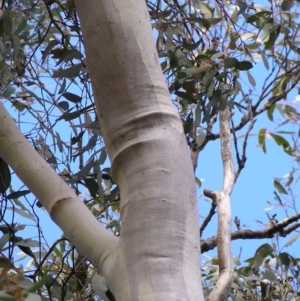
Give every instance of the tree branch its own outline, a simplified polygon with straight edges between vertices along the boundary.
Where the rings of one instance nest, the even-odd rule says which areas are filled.
[[[299,213],[287,218],[267,229],[254,231],[252,230],[248,230],[244,229],[236,231],[231,234],[231,240],[244,239],[259,239],[272,238],[275,234],[280,232],[283,237],[287,235],[296,229],[300,227],[300,223],[295,221],[300,220],[300,213]],[[217,237],[214,237],[201,241],[201,253],[204,253],[210,250],[213,250],[217,245]]]
[[[231,112],[228,106],[224,111],[220,111],[219,116],[220,132],[221,154],[223,166],[223,186],[221,191],[214,192],[206,191],[206,195],[210,196],[217,205],[218,209],[218,233],[217,237],[219,269],[219,278],[214,288],[207,299],[215,301],[222,301],[226,299],[232,283],[234,274],[233,269],[233,261],[231,251],[231,214],[230,197],[235,181],[235,177],[234,166],[231,151],[230,123],[231,117]]]
[[[19,130],[4,106],[0,102],[0,155],[15,172],[23,182],[35,195],[49,213],[53,221],[63,230],[65,234],[76,247],[81,252],[91,260],[104,273],[110,270],[113,263],[114,253],[119,240],[103,227],[70,187],[58,176],[54,170],[31,146]]]
[[[204,230],[207,226],[208,224],[211,220],[211,219],[216,212],[216,208],[217,206],[215,202],[213,201],[212,200],[211,208],[208,214],[204,220],[200,228],[200,237],[201,237]],[[206,191],[204,191],[204,195],[209,197],[210,193],[209,195],[205,194],[208,192]]]

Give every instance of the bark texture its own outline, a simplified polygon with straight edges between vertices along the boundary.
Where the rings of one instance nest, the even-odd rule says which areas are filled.
[[[113,274],[106,275],[109,286],[117,300],[141,300],[145,301],[164,300],[203,300],[199,259],[200,252],[196,192],[193,170],[180,119],[173,107],[162,74],[153,40],[151,27],[146,5],[144,0],[86,1],[79,0],[75,2],[81,23],[87,59],[91,77],[100,126],[112,165],[112,177],[121,189],[121,215],[122,227]]]

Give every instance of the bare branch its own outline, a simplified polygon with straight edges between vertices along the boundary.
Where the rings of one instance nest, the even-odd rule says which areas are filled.
[[[254,231],[252,230],[248,230],[244,229],[236,231],[231,234],[231,240],[244,239],[261,239],[270,238],[274,237],[274,234],[281,232],[281,236],[285,236],[287,235],[296,229],[300,227],[300,223],[295,221],[300,220],[300,213],[299,213],[287,218],[267,229]],[[213,237],[208,239],[201,241],[201,253],[204,253],[215,248],[218,242],[217,237]]]
[[[216,212],[216,208],[217,206],[215,201],[212,201],[211,208],[208,214],[204,220],[200,228],[200,237],[201,237],[204,230],[207,226],[208,224],[211,220],[211,219]],[[204,193],[207,197],[208,195],[206,194],[207,192],[205,189]]]
[[[206,191],[206,194],[211,196],[212,200],[216,202],[218,209],[218,233],[217,237],[219,268],[219,278],[214,288],[210,294],[208,300],[225,300],[231,287],[233,279],[233,261],[231,251],[231,214],[230,197],[235,181],[235,177],[234,166],[231,151],[230,125],[231,115],[230,108],[226,107],[224,111],[220,111],[219,117],[220,129],[221,154],[223,166],[223,186],[221,191],[213,192]]]

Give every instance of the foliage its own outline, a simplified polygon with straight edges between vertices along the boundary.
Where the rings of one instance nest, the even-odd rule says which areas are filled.
[[[295,258],[285,252],[276,251],[276,245],[263,244],[257,249],[253,257],[246,260],[247,265],[241,266],[239,258],[235,258],[235,277],[230,296],[233,300],[296,300],[300,297],[299,282],[300,263],[299,258]],[[216,281],[218,276],[217,272],[218,266],[217,259],[207,260],[207,266],[203,266],[206,272],[205,289],[208,292]]]
[[[299,113],[295,102],[289,101],[289,95],[299,88],[299,44],[298,31],[299,23],[299,2],[283,1],[281,5],[272,2],[269,7],[249,2],[239,1],[235,4],[225,1],[146,1],[148,8],[161,65],[174,105],[180,114],[195,169],[199,152],[220,136],[216,123],[218,111],[229,105],[234,113],[232,120],[232,130],[238,168],[236,178],[245,166],[247,157],[247,142],[256,120],[265,113],[276,129],[261,128],[257,134],[258,143],[264,153],[268,152],[267,138],[271,138],[294,162],[288,177],[274,179],[275,205],[280,207],[290,219],[281,223],[270,217],[271,227],[265,231],[248,233],[242,229],[233,234],[233,239],[246,238],[269,238],[276,239],[297,230],[299,217],[294,194],[299,177]],[[97,218],[102,223],[116,235],[120,233],[119,210],[120,192],[110,175],[109,164],[95,110],[80,25],[72,1],[36,1],[30,0],[10,1],[2,1],[0,25],[0,77],[2,100],[11,111],[25,136],[35,149],[77,193]],[[28,190],[12,181],[13,175],[4,161],[0,157],[1,229],[0,250],[10,263],[17,247],[32,259],[24,270],[8,266],[16,271],[12,275],[6,274],[0,289],[18,299],[34,298],[38,295],[27,295],[35,291],[50,299],[92,298],[97,290],[93,285],[93,277],[101,277],[91,264],[63,237],[49,246],[41,228],[39,203]],[[299,259],[268,245],[261,245],[245,267],[236,262],[236,277],[231,294],[235,300],[282,300],[286,298],[299,296],[298,281]],[[203,270],[207,293],[218,276],[217,259],[213,258],[206,263]],[[268,74],[259,93],[253,91],[257,85],[253,68],[261,61]],[[26,239],[23,231],[28,225],[15,223],[15,215],[21,216],[35,225],[37,230],[35,238]],[[211,210],[201,225],[201,237],[215,212],[216,204],[212,204]],[[213,239],[202,240],[202,250],[214,248]],[[22,286],[20,279],[30,279],[33,289]],[[15,285],[13,291],[7,290],[10,276]],[[237,132],[242,132],[243,141],[238,143]],[[201,186],[201,181],[196,178],[197,184]]]

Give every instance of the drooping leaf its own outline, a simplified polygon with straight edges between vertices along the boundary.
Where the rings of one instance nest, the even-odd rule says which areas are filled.
[[[201,188],[202,184],[201,180],[195,176],[195,180],[198,188]]]
[[[107,153],[105,148],[103,148],[100,154],[99,163],[100,165],[104,164],[107,158]]]
[[[289,11],[292,7],[294,5],[294,1],[292,0],[283,0],[281,4],[281,7],[282,11]]]
[[[185,134],[189,134],[193,125],[193,119],[192,115],[189,115],[186,119],[184,123],[184,132]]]
[[[277,283],[278,281],[278,280],[274,273],[270,270],[266,270],[262,272],[262,279],[266,279]]]
[[[200,39],[198,42],[194,43],[188,43],[185,41],[184,40],[183,45],[184,49],[191,51],[192,51],[198,48],[202,41]]]
[[[255,79],[254,78],[248,70],[247,71],[247,76],[249,81],[253,88],[254,86],[255,88],[256,84]]]
[[[185,99],[186,100],[190,103],[196,103],[196,100],[191,96],[184,92],[178,91],[174,92],[174,94],[175,94],[181,98]]]
[[[21,22],[17,28],[14,33],[15,36],[17,36],[26,28],[27,24],[27,20],[24,18]]]
[[[299,237],[300,234],[298,233],[294,233],[289,240],[285,243],[284,247],[288,247],[292,245]]]
[[[24,299],[22,300],[27,301],[42,301],[42,300],[41,296],[37,293],[30,293],[30,292],[26,294]]]
[[[210,22],[206,19],[195,17],[191,17],[189,18],[185,18],[185,20],[192,22],[198,23],[201,26],[207,29],[207,31],[210,27]]]
[[[265,143],[266,129],[264,128],[260,130],[258,136],[258,141],[259,145],[262,149],[265,154],[266,152],[266,145]]]
[[[58,120],[64,119],[65,121],[69,121],[75,119],[81,115],[81,112],[79,111],[75,111],[77,112],[66,112],[59,117]]]
[[[58,103],[58,106],[65,111],[69,109],[69,103],[66,101],[62,101]]]
[[[231,68],[236,67],[237,63],[238,65],[238,60],[235,58],[227,58],[224,60],[224,64],[225,68]]]
[[[41,288],[47,283],[50,282],[51,278],[51,276],[50,275],[46,275],[44,276],[38,281],[34,283],[31,287],[27,289],[27,292],[31,292],[32,293],[36,292]]]
[[[213,9],[212,9],[206,4],[202,1],[200,0],[193,0],[193,3],[196,9],[200,10],[202,15],[204,15],[204,17],[205,19],[210,18],[212,18],[213,15],[212,14]]]
[[[40,245],[39,242],[39,241],[31,239],[32,238],[28,239],[24,239],[20,237],[15,237],[15,244],[19,246],[30,247],[38,247]]]
[[[82,138],[85,132],[85,130],[81,131],[77,136],[71,138],[71,145],[73,145],[77,143],[82,140]]]
[[[275,25],[270,32],[268,41],[267,41],[263,44],[265,44],[265,49],[269,50],[270,48],[271,50],[275,43],[275,42],[279,35],[281,29],[281,25]]]
[[[216,60],[216,59],[221,57],[225,55],[227,53],[225,52],[218,52],[216,53],[211,56],[211,60]]]
[[[276,189],[277,189],[279,193],[286,194],[288,194],[286,190],[280,182],[276,179],[274,181],[274,185]]]
[[[96,198],[98,190],[99,189],[98,184],[94,179],[90,178],[85,178],[84,181],[90,193],[93,198]]]
[[[194,126],[197,127],[200,125],[201,119],[201,107],[200,102],[198,103],[197,104],[195,112],[195,117]]]
[[[255,253],[255,256],[259,254],[261,256],[264,258],[273,254],[274,250],[270,244],[267,243],[262,245],[258,248],[257,249]]]
[[[259,52],[262,58],[264,65],[267,70],[269,70],[269,64],[264,52],[260,50],[259,51]]]
[[[269,120],[273,121],[273,113],[275,109],[276,106],[275,103],[273,104],[268,108],[267,113],[267,117],[268,115]]]
[[[66,62],[71,61],[74,59],[80,60],[83,56],[82,53],[77,50],[73,48],[73,49],[68,50],[65,55],[64,61]]]
[[[21,190],[23,191],[18,191],[10,193],[7,197],[7,199],[15,199],[26,195],[30,193],[32,191],[28,190]]]
[[[207,21],[212,25],[213,25],[217,24],[223,20],[223,18],[206,18]]]
[[[2,251],[4,247],[9,240],[11,236],[11,234],[9,233],[5,233],[0,239],[0,251]]]
[[[4,98],[8,98],[13,94],[15,93],[15,88],[11,86],[8,86],[3,92],[3,94],[2,94]]]
[[[60,94],[64,92],[66,85],[66,79],[64,78],[60,88],[58,92],[58,94]]]
[[[274,140],[277,144],[277,145],[282,146],[284,151],[289,154],[290,154],[291,148],[287,140],[281,136],[279,135],[270,133],[270,134]]]
[[[60,43],[56,40],[53,40],[49,42],[49,43],[43,52],[42,57],[42,64],[44,63],[46,58],[51,50],[57,45]]]
[[[11,295],[10,295],[4,291],[1,290],[0,293],[0,299],[4,301],[15,301],[15,298]]]
[[[240,62],[239,62],[235,65],[236,69],[243,71],[249,70],[249,69],[253,68],[253,66],[251,62],[247,61],[242,61]]]
[[[63,70],[55,70],[53,73],[53,77],[57,78],[74,78],[78,76],[80,72],[81,68],[81,64],[78,64]]]
[[[271,11],[261,11],[247,18],[246,21],[248,23],[253,23],[261,19],[264,20],[265,20],[272,14]]]
[[[11,181],[11,175],[9,167],[7,163],[0,157],[0,193],[5,193],[5,191],[9,188]]]

